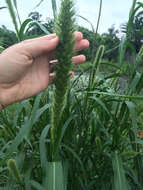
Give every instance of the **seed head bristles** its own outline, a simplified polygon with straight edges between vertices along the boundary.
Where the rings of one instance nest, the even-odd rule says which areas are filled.
[[[52,120],[51,125],[52,123],[51,132],[51,151],[52,159],[57,149],[58,143],[59,140],[61,135],[62,127],[60,124],[62,115],[66,104],[67,94],[69,84],[70,76],[69,72],[71,68],[74,49],[74,39],[75,23],[75,19],[74,17],[75,13],[74,8],[74,4],[72,0],[62,0],[61,3],[61,7],[59,15],[56,19],[55,27],[55,31],[60,41],[58,48],[57,46],[56,57],[58,60],[59,65],[58,63],[56,66],[56,78],[54,96],[53,100],[52,113]]]
[[[13,159],[9,159],[7,164],[8,166],[8,168],[13,177],[14,177],[19,184],[23,185],[22,179],[20,175],[19,171],[17,167],[16,161]]]

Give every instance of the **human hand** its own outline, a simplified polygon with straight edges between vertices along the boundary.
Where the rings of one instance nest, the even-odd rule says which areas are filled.
[[[59,40],[55,34],[51,34],[42,37],[26,40],[10,47],[4,51],[0,55],[0,103],[2,108],[3,108],[13,103],[33,96],[39,93],[48,87],[48,85],[52,83],[54,79],[54,75],[51,72],[53,64],[55,63],[54,58],[54,52],[59,42]],[[75,51],[82,50],[88,48],[89,44],[88,40],[83,40],[83,35],[79,32],[75,32]],[[81,55],[73,57],[73,63],[76,64],[82,63],[86,60],[84,55]],[[52,63],[49,62],[52,61]]]

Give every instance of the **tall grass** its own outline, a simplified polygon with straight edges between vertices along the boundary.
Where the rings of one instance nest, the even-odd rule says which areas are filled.
[[[131,74],[125,82],[127,87],[121,88],[120,80],[123,74],[123,66],[127,49],[127,36],[121,42],[119,50],[119,67],[112,64],[107,65],[116,69],[114,73],[107,73],[103,75],[100,68],[100,65],[104,51],[104,47],[100,46],[93,63],[86,73],[81,73],[74,79],[65,83],[65,89],[63,93],[56,103],[52,103],[53,97],[56,98],[55,93],[60,94],[55,91],[53,85],[42,93],[35,97],[13,105],[3,110],[0,115],[0,187],[5,190],[14,189],[20,189],[31,190],[35,189],[42,190],[46,189],[51,190],[71,190],[75,189],[82,190],[99,190],[103,189],[114,190],[118,190],[122,189],[127,190],[142,190],[143,183],[142,179],[143,175],[142,151],[143,145],[140,133],[143,129],[143,126],[141,118],[143,110],[139,102],[143,100],[142,92],[143,72],[141,68],[138,72],[137,67],[133,67]],[[133,1],[133,5],[129,17],[128,28],[131,28],[132,22],[136,11],[142,11],[141,6],[137,1]],[[70,35],[67,30],[73,25],[68,26],[64,36],[67,36],[66,47],[70,47],[72,51],[67,53],[70,57],[69,65],[71,64],[71,60],[73,44],[72,29]],[[135,56],[135,64],[142,63],[143,52],[141,47],[139,54]],[[58,26],[57,33],[61,39],[61,45],[62,41],[63,32]],[[68,65],[63,80],[67,80],[68,71],[70,67]],[[62,89],[57,80],[56,86],[61,94]],[[60,44],[58,58],[61,63],[61,46]],[[25,21],[22,31],[27,27],[28,21]],[[53,123],[59,122],[51,126],[51,119],[54,115]],[[73,2],[71,0],[63,1],[63,3]],[[57,68],[57,74],[60,73],[61,68]],[[55,19],[57,19],[57,13],[55,13]],[[24,38],[25,33],[21,32]],[[57,115],[59,110],[61,114]],[[57,150],[58,154],[54,154]],[[65,56],[63,63],[65,63]],[[52,113],[57,109],[55,113]]]

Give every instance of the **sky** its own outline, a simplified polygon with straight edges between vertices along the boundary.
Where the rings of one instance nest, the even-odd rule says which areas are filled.
[[[121,24],[126,23],[128,20],[129,11],[131,7],[132,3],[133,0],[103,0],[102,13],[98,32],[101,33],[107,32],[108,28],[112,26],[113,25],[115,25],[115,28],[119,29]],[[18,8],[20,15],[22,21],[23,21],[27,18],[29,13],[33,11],[37,11],[44,16],[42,18],[43,20],[47,17],[53,18],[51,0],[44,0],[42,4],[37,8],[35,10],[35,6],[41,1],[39,0],[17,0]],[[100,0],[75,0],[75,5],[76,13],[86,18],[96,27],[98,15]],[[4,10],[0,10],[0,26],[4,25],[9,29],[14,30],[12,23],[11,18],[7,9],[2,9]],[[87,22],[80,18],[77,18],[77,20],[78,24],[86,27],[90,29],[90,25]],[[1,0],[0,3],[0,7],[5,5],[5,0]],[[60,1],[61,0],[57,0],[58,5]]]

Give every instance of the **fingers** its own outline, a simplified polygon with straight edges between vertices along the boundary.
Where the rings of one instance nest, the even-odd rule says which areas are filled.
[[[28,39],[21,42],[26,44],[27,43],[31,43],[37,41],[41,42],[41,40],[50,40],[56,37],[56,33],[52,33],[54,34],[51,34],[43,36],[30,39]],[[75,41],[78,41],[82,39],[83,38],[83,34],[80,32],[75,32]]]
[[[80,51],[84,49],[87,49],[89,46],[89,41],[88,40],[84,40],[83,38],[83,34],[81,32],[77,32],[76,30],[75,35],[75,51]]]
[[[73,64],[76,65],[84,63],[86,61],[86,57],[83,55],[79,55],[72,58],[72,60]],[[55,65],[58,64],[58,60],[53,60],[49,62],[50,66],[50,73],[53,73],[55,69]]]
[[[83,34],[80,32],[77,31],[74,33],[75,37],[75,41],[79,41],[83,39]]]
[[[86,61],[86,57],[83,55],[79,55],[77,56],[76,56],[72,58],[73,64],[77,65],[85,62]]]
[[[73,64],[77,65],[85,62],[86,61],[86,57],[83,55],[77,55],[79,56],[74,56],[72,59]],[[51,73],[53,70],[55,65],[58,64],[58,60],[54,60],[50,61],[50,63]]]
[[[76,43],[75,44],[75,51],[80,51],[88,48],[89,46],[89,41],[87,40],[81,40]]]
[[[84,39],[81,40],[80,41],[79,36],[76,37],[79,39],[78,41],[76,41],[74,50],[77,52],[78,51],[80,51],[88,48],[89,46],[89,41],[87,40],[82,40]],[[55,58],[54,52],[52,52],[50,53],[48,58],[50,59],[48,60],[54,60]]]
[[[24,43],[31,43],[31,42],[39,40],[39,41],[44,40],[50,40],[56,37],[56,33],[52,33],[54,34],[51,34],[43,36],[30,39],[28,39],[21,42]],[[75,37],[75,41],[79,41],[79,40],[83,39],[83,34],[80,32],[77,31],[74,33]]]
[[[54,34],[51,34],[39,37],[31,39],[25,40],[22,42],[27,43],[39,40],[39,42],[42,40],[50,40],[56,37],[56,33],[52,33]],[[74,34],[75,38],[74,36],[75,40],[75,41],[79,41],[83,39],[83,34],[80,32],[76,31]]]
[[[51,51],[55,50],[59,42],[59,41],[58,37],[54,36],[51,36],[51,39],[48,38],[47,40],[46,36],[44,40],[42,36],[41,39],[31,41],[29,44],[29,42],[25,43],[25,50],[34,58],[35,58],[47,52],[51,52]]]
[[[83,34],[81,32],[77,32],[76,30],[75,35],[75,45],[74,49],[76,52],[79,51],[89,48],[89,41],[84,39],[83,38]],[[50,60],[54,59],[54,55],[50,57],[52,58]]]
[[[53,52],[56,48],[59,42],[59,40],[56,34],[52,34],[48,35],[32,39],[26,40],[21,43],[23,47],[23,43],[25,46],[25,50],[27,50],[33,58],[40,56],[42,54],[49,52]],[[83,40],[83,34],[80,32],[75,32],[75,51],[79,51],[85,49],[87,49],[89,47],[89,43],[88,40]],[[51,61],[51,58],[50,59]]]
[[[39,42],[42,40],[50,40],[56,37],[56,36],[55,32],[54,34],[51,34],[43,36],[30,39],[28,39],[21,42],[23,43],[29,43],[39,40]]]

